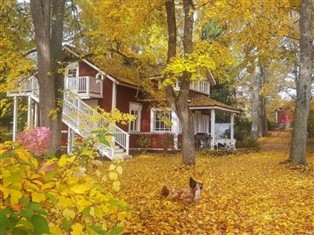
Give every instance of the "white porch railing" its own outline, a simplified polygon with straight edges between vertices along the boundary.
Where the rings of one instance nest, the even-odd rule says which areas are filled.
[[[24,77],[18,85],[17,89],[14,90],[7,93],[7,96],[18,96],[33,95],[34,97],[39,96],[39,86],[37,78],[34,76],[30,76],[32,77],[25,78]]]
[[[82,101],[78,94],[75,94],[70,91],[66,91],[64,95],[63,114],[62,121],[78,134],[85,138],[90,136],[92,131],[109,124],[104,117],[94,109]],[[30,96],[37,102],[39,102],[39,87],[37,77],[32,76],[26,79],[25,79],[19,84],[19,88],[7,94],[9,96]],[[129,155],[129,134],[117,126],[112,124],[107,128],[115,135],[107,138],[112,138],[112,142],[117,144],[124,149],[126,155]],[[96,148],[97,147],[101,153],[112,159],[115,157],[114,150],[114,146],[107,146],[103,144],[97,144]],[[96,82],[95,78],[85,77],[87,80]],[[93,89],[91,90],[97,91],[98,87],[97,89],[94,85],[88,87]],[[78,87],[82,92],[84,89],[84,85]],[[81,79],[81,85],[85,79]],[[102,93],[102,84],[101,86],[101,95]]]
[[[85,77],[69,77],[65,78],[65,89],[67,89],[74,93],[79,95],[82,98],[90,98],[88,97],[102,98],[103,96],[103,82],[97,78],[88,76],[83,76]]]

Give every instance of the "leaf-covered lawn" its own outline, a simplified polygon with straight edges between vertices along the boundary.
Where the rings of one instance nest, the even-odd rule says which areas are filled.
[[[198,155],[196,167],[188,167],[181,164],[180,154],[173,155],[157,154],[144,154],[122,163],[124,172],[121,181],[120,197],[128,202],[132,211],[132,216],[125,229],[126,234],[272,234],[314,234],[314,175],[312,169],[305,172],[289,169],[284,165],[278,163],[287,158],[289,146],[289,135],[285,133],[272,133],[272,137],[263,140],[263,151],[256,153],[244,153],[237,155],[222,156],[216,157]],[[199,202],[195,205],[189,205],[160,198],[160,192],[163,185],[179,188],[188,188],[188,181],[190,176],[204,183],[204,188]],[[314,161],[314,152],[310,151],[308,160],[312,165]]]

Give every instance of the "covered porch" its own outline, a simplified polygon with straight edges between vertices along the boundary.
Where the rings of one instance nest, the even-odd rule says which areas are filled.
[[[194,118],[194,127],[195,141],[196,147],[207,148],[214,149],[222,146],[227,149],[235,149],[236,140],[234,137],[234,122],[235,114],[239,113],[238,110],[228,105],[205,96],[198,96],[190,100],[189,106]],[[223,122],[216,117],[220,115],[224,115],[224,120]]]

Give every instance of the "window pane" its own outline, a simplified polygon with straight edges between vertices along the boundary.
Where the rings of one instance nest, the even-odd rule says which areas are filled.
[[[153,116],[153,130],[156,131],[171,131],[171,112],[169,111],[154,111]]]

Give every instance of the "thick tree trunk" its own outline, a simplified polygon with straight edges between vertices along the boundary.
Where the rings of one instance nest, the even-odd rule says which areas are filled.
[[[295,113],[293,130],[292,139],[291,150],[289,159],[291,163],[296,164],[301,164],[306,165],[306,156],[307,124],[308,119],[311,95],[312,69],[312,24],[311,26],[312,18],[312,0],[301,0],[300,5],[300,18],[299,22],[300,32],[300,71],[299,76],[296,81],[297,99],[296,98]]]
[[[171,86],[166,87],[165,90],[167,95],[167,99],[170,104],[171,108],[175,111],[181,122],[182,128],[182,163],[189,165],[195,165],[195,150],[194,131],[194,127],[192,115],[188,105],[188,95],[190,87],[190,81],[191,73],[185,72],[182,76],[180,80],[180,90],[178,94],[176,94]],[[168,64],[170,61],[170,59],[176,56],[177,37],[177,33],[175,11],[175,0],[166,0],[167,25],[168,27]],[[184,55],[190,54],[193,50],[193,44],[192,40],[193,30],[193,25],[192,0],[183,0],[184,20],[184,26],[183,47]]]
[[[63,31],[63,27],[65,0],[55,0],[51,1],[47,0],[31,0],[30,2],[32,18],[35,31],[35,36],[38,60],[38,78],[40,91],[39,96],[40,126],[49,127],[52,132],[52,136],[49,150],[52,154],[56,152],[60,149],[61,143],[61,130],[62,108],[61,101],[62,101],[63,79],[61,68]]]

